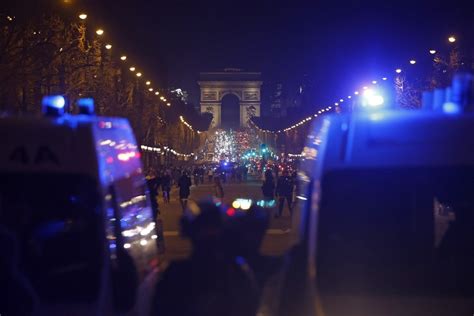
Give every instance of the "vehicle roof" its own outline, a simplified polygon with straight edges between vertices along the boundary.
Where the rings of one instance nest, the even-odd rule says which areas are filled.
[[[0,172],[30,172],[87,174],[96,177],[101,177],[105,182],[105,178],[116,177],[121,173],[127,173],[141,167],[140,162],[128,161],[140,159],[128,159],[124,167],[121,161],[117,160],[118,155],[131,151],[138,152],[135,139],[127,120],[122,118],[115,118],[85,115],[65,115],[60,117],[44,117],[40,118],[28,117],[9,117],[0,119],[0,135],[7,135],[2,141],[2,150],[0,154]]]
[[[398,110],[399,111],[384,111],[369,113],[362,113],[331,115],[323,118],[316,124],[312,128],[305,151],[305,160],[314,161],[316,157],[322,163],[323,171],[338,169],[355,168],[411,167],[422,166],[449,166],[474,165],[474,132],[474,115],[469,113],[460,115],[448,115],[438,112]]]

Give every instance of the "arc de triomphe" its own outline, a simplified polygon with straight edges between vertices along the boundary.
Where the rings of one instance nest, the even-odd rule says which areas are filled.
[[[210,112],[213,116],[211,127],[221,127],[222,119],[222,101],[225,96],[231,94],[237,96],[240,109],[240,127],[247,127],[249,119],[254,116],[260,116],[261,96],[260,90],[262,84],[260,72],[244,72],[239,69],[231,68],[227,68],[223,71],[219,72],[204,72],[200,73],[200,79],[198,83],[200,87],[200,103],[201,113]]]

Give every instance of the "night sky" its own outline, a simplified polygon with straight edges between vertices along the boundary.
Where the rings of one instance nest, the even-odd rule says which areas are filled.
[[[231,67],[263,72],[264,96],[268,96],[275,81],[282,81],[287,87],[296,87],[305,72],[313,82],[312,91],[315,106],[323,105],[349,93],[375,76],[380,77],[400,66],[407,66],[410,58],[429,60],[428,48],[446,49],[448,35],[455,34],[461,43],[474,38],[474,10],[468,6],[470,1],[324,1],[189,1],[153,1],[133,0],[73,1],[75,9],[82,8],[89,13],[93,23],[100,23],[116,43],[137,61],[137,65],[144,67],[145,74],[150,73],[164,84],[175,87],[180,87],[191,92],[191,102],[198,102],[198,87],[196,82],[199,72]]]

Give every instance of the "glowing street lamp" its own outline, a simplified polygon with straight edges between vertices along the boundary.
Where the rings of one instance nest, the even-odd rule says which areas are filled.
[[[157,91],[156,90],[155,95],[159,95],[159,92]]]
[[[137,77],[141,77],[142,75],[143,74],[139,72],[137,73],[136,74]]]
[[[105,48],[108,50],[109,50],[113,47],[112,46],[111,44],[107,44],[106,46],[105,44]]]
[[[399,74],[403,71],[399,68],[394,71],[397,73]]]
[[[171,104],[169,103],[167,103],[167,106],[171,106]]]
[[[82,20],[88,19],[87,18],[87,14],[83,13],[80,13],[78,17]]]
[[[387,79],[387,77],[383,77],[382,80],[386,81]]]
[[[119,58],[123,61],[125,61],[127,58],[127,56],[123,55]]]
[[[408,62],[413,65],[416,64],[416,60],[413,59]]]
[[[96,34],[100,36],[104,34],[104,30],[102,29],[97,29],[96,32]]]
[[[147,89],[151,92],[153,91],[153,88],[151,88]]]
[[[137,69],[136,68],[132,66],[133,67],[131,67],[128,69],[133,72]]]
[[[146,85],[150,85],[151,83],[151,81],[146,81]]]
[[[454,43],[456,40],[457,39],[453,36],[450,36],[448,39],[448,40],[450,43]]]
[[[354,95],[358,95],[359,93],[359,91],[355,91],[354,94]]]
[[[378,81],[374,80],[373,79],[372,84],[377,84],[377,82]]]
[[[436,54],[436,50],[432,49],[428,52],[433,55]]]

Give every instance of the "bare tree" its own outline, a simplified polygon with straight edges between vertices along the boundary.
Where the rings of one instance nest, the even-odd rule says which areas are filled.
[[[196,133],[179,122],[179,116],[185,114],[187,118],[197,124],[202,120],[208,120],[175,99],[172,107],[167,107],[135,76],[128,71],[120,60],[113,55],[113,50],[107,48],[103,39],[90,32],[83,21],[70,21],[52,13],[21,22],[12,17],[0,14],[0,111],[18,114],[40,114],[40,102],[43,95],[54,94],[63,94],[69,102],[68,112],[77,112],[73,105],[79,97],[94,97],[97,114],[102,115],[127,117],[133,126],[139,142],[157,146],[168,145],[182,152],[191,152],[200,145]]]

